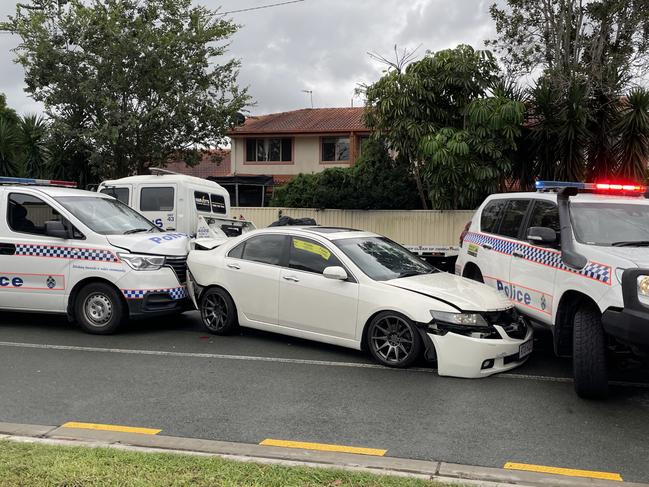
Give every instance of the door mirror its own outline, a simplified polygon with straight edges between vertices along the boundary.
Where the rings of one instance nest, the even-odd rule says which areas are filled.
[[[339,266],[331,266],[324,269],[323,274],[325,278],[336,280],[347,280],[348,278],[347,271],[346,273],[345,269]]]
[[[70,238],[70,234],[68,230],[64,225],[62,221],[54,220],[50,221],[45,221],[45,234],[48,236],[57,238],[66,239]]]
[[[552,244],[557,243],[557,232],[551,228],[545,227],[530,227],[528,230],[527,240],[528,240],[534,243],[543,244]]]

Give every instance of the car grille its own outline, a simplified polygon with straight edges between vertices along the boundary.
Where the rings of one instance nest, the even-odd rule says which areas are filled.
[[[187,256],[181,257],[166,257],[166,266],[172,268],[176,274],[180,283],[182,284],[186,283],[187,275]]]
[[[514,308],[509,308],[511,309],[501,311],[484,313],[484,316],[490,325],[500,325],[510,338],[519,339],[524,339],[527,334],[527,323],[522,319],[520,315]]]

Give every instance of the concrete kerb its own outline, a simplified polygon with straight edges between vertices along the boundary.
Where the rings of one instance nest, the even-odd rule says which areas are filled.
[[[217,456],[238,461],[250,461],[295,466],[330,468],[431,479],[450,484],[496,486],[520,486],[595,487],[620,486],[620,482],[616,482],[556,475],[463,465],[431,461],[307,450],[220,441],[167,436],[80,429],[38,425],[26,425],[0,422],[0,438],[12,441],[41,443],[71,446],[106,447],[140,451]],[[649,487],[649,484],[623,482],[626,487]]]

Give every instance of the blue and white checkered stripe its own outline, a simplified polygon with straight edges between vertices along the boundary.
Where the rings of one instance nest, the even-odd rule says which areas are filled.
[[[59,246],[55,246],[35,244],[17,244],[15,255],[22,256],[30,256],[79,260],[107,262],[119,262],[119,259],[111,251],[98,249]]]
[[[487,244],[491,245],[493,250],[505,254],[510,255],[515,251],[523,255],[524,259],[561,270],[581,275],[610,285],[611,279],[611,267],[601,264],[589,261],[583,269],[579,270],[575,270],[567,266],[562,262],[560,253],[558,252],[495,237],[478,233],[470,232],[465,237],[466,241],[475,243],[480,245]]]
[[[143,299],[147,293],[168,293],[172,299],[177,300],[183,299],[188,296],[186,287],[182,286],[182,287],[162,289],[123,289],[121,290],[124,295],[127,299]]]

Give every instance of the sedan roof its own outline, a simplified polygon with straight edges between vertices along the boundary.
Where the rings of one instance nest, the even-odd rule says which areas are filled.
[[[263,228],[255,231],[258,233],[294,233],[305,235],[314,234],[331,241],[349,238],[368,237],[375,237],[380,236],[372,232],[340,227],[299,226],[286,225],[288,226],[282,226]]]

